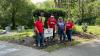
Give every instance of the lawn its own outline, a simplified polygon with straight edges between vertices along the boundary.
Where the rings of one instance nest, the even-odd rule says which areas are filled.
[[[22,32],[18,32],[14,30],[12,31],[11,35],[7,34],[9,35],[0,35],[0,41],[5,41],[18,40],[22,40],[26,37],[24,36],[33,36],[34,32],[33,34],[32,29],[28,29]]]
[[[1,32],[3,30],[1,29],[0,29]]]
[[[100,26],[88,26],[88,31],[86,32],[90,33],[90,32],[97,35],[100,35]],[[75,26],[77,31],[82,32],[84,32],[82,30],[82,26],[76,26],[78,25]]]

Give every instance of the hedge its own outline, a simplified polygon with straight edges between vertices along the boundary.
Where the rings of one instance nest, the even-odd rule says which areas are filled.
[[[37,16],[35,17],[41,16],[41,13],[43,13],[43,16],[47,18],[51,16],[52,15],[56,16],[55,17],[55,18],[59,18],[61,16],[62,17],[66,17],[66,11],[62,9],[54,8],[52,9],[35,9],[33,12],[33,16]]]
[[[66,11],[62,9],[58,8],[54,8],[52,9],[35,9],[33,12],[33,16],[35,16],[35,20],[39,17],[37,16],[41,16],[41,15],[45,17],[45,27],[47,27],[46,24],[48,18],[52,15],[54,15],[57,20],[60,16],[61,17],[65,18],[66,16]]]
[[[100,25],[100,18],[99,16],[96,20],[96,24],[99,25]]]

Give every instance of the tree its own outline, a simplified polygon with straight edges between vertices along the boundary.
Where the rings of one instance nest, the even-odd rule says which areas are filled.
[[[91,23],[91,22],[95,23],[95,18],[97,18],[99,14],[100,10],[99,11],[100,7],[99,8],[100,4],[100,1],[98,0],[54,0],[54,1],[56,5],[56,7],[65,9],[67,14],[66,16],[70,18],[71,17],[72,18],[77,18],[78,23],[79,21],[79,24],[81,24],[85,22],[92,24]],[[76,19],[73,19],[75,20],[76,20]]]
[[[15,29],[17,24],[17,22],[21,20],[22,21],[27,21],[25,20],[30,18],[31,20],[32,14],[32,10],[33,10],[35,6],[28,1],[30,0],[5,0],[1,1],[2,3],[0,6],[1,6],[4,14],[1,15],[7,14],[7,16],[11,23],[8,24],[12,24],[12,28]],[[4,16],[4,18],[5,18],[5,17]],[[22,23],[22,22],[21,21],[21,23]]]

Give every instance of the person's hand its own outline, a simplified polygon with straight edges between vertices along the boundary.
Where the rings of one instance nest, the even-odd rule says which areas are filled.
[[[66,33],[66,31],[63,32]]]
[[[37,30],[34,31],[36,34],[40,32]]]
[[[39,31],[36,32],[39,33]]]
[[[48,28],[50,28],[49,25]]]
[[[54,33],[57,33],[56,29]]]

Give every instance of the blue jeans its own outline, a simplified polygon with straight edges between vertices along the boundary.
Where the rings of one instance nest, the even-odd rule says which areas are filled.
[[[44,33],[38,33],[36,37],[36,45],[42,47],[44,44]]]
[[[69,41],[71,42],[72,40],[72,30],[67,30],[66,32],[68,40]]]
[[[60,42],[62,42],[66,40],[66,35],[64,31],[65,30],[59,30],[58,28],[58,33],[60,36]]]

